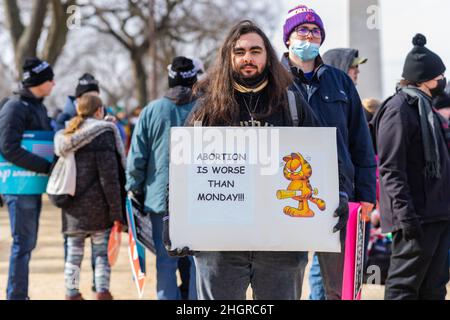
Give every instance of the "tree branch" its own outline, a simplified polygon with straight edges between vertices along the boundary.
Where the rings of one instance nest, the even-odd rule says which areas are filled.
[[[58,0],[51,0],[52,12],[52,20],[48,35],[46,41],[42,56],[46,60],[51,64],[55,64],[57,59],[62,51],[66,42],[68,31],[67,20],[68,16],[67,12],[67,8],[72,5],[76,4],[76,0],[68,0],[64,5]]]
[[[17,4],[17,0],[4,0],[5,13],[8,25],[10,30],[10,34],[13,42],[13,46],[16,48],[24,30],[24,27],[21,21],[20,14],[20,10]]]
[[[42,31],[47,10],[47,0],[36,0],[33,4],[33,6],[30,24],[26,27],[20,38],[17,48],[16,53],[16,64],[19,71],[22,64],[26,56],[36,56],[36,51],[37,45]]]

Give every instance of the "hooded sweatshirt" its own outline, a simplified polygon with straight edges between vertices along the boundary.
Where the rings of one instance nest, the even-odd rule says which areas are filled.
[[[333,49],[326,52],[322,57],[325,64],[330,65],[347,73],[349,70],[354,60],[358,53],[358,50],[354,49],[346,48],[340,49]]]

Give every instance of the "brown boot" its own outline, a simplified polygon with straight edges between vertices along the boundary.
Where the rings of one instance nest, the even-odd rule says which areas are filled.
[[[76,301],[86,300],[82,297],[82,295],[80,294],[78,294],[74,296],[67,296],[66,294],[65,299],[65,300]]]
[[[113,300],[113,297],[109,291],[105,291],[107,292],[97,292],[96,295],[96,300]]]

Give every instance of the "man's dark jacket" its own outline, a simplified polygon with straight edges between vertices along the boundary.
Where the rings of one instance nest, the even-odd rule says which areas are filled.
[[[48,173],[50,169],[51,163],[45,159],[31,153],[21,147],[22,137],[25,131],[53,131],[48,117],[46,108],[43,104],[43,99],[38,99],[27,89],[23,89],[16,95],[11,97],[2,107],[0,111],[0,154],[8,161],[18,166],[37,173]]]
[[[301,93],[315,114],[322,127],[337,127],[337,143],[340,166],[340,176],[343,181],[344,190],[352,201],[376,203],[376,161],[369,131],[360,98],[352,81],[348,75],[339,69],[324,64],[319,56],[317,62],[318,66],[312,80],[308,81],[300,70],[290,65],[287,55],[283,55],[283,64],[294,76],[295,84],[291,89]]]
[[[399,92],[393,97],[380,109],[371,123],[376,134],[376,142],[379,159],[380,181],[380,203],[382,228],[385,233],[394,232],[400,230],[402,225],[417,219],[422,223],[426,223],[450,220],[450,158],[449,153],[442,129],[438,131],[438,142],[440,154],[441,172],[442,178],[425,178],[425,161],[417,98],[412,98],[403,92]]]

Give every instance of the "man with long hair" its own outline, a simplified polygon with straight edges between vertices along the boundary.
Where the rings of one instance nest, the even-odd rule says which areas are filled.
[[[242,21],[232,28],[219,52],[215,65],[205,79],[199,83],[197,89],[202,95],[198,102],[197,107],[190,117],[188,123],[200,122],[205,126],[218,126],[287,127],[298,126],[317,127],[317,122],[308,105],[300,95],[295,94],[296,107],[298,119],[291,113],[287,90],[292,83],[292,78],[277,59],[275,51],[267,37],[260,28],[250,21]],[[199,300],[245,300],[248,287],[252,286],[254,299],[271,300],[300,300],[304,269],[307,262],[307,253],[303,252],[199,252],[195,254]],[[345,216],[346,204],[337,211],[337,215]]]

